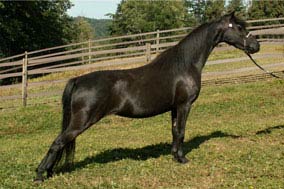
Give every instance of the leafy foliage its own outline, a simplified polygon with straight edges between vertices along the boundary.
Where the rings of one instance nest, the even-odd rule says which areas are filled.
[[[95,38],[95,28],[93,28],[89,22],[88,22],[86,18],[82,17],[76,17],[75,19],[74,17],[73,28],[74,28],[72,32],[73,34],[72,41],[75,42],[80,42],[90,40],[94,38]]]
[[[251,2],[251,6],[249,7],[248,14],[250,19],[269,18],[273,18],[284,17],[284,1],[280,0],[268,1],[260,1],[254,0],[252,1]]]
[[[103,20],[84,18],[72,18],[68,16],[66,12],[72,5],[70,0],[54,1],[49,0],[45,1],[0,1],[0,57],[8,56],[21,53],[28,51],[60,45],[76,41],[83,41],[97,37],[101,37],[111,35],[121,35],[167,29],[189,26],[194,26],[219,17],[227,12],[235,11],[237,15],[249,19],[280,17],[284,17],[284,1],[279,0],[271,1],[264,1],[252,0],[246,1],[246,5],[243,0],[229,0],[227,6],[224,0],[192,0],[170,1],[146,1],[124,0],[118,5],[116,13],[110,15],[113,20]]]
[[[0,50],[0,54],[4,54],[6,56],[22,53],[27,50],[27,51],[59,45],[70,42],[72,37],[71,26],[71,20],[66,13],[67,9],[71,7],[71,4],[69,0],[64,0],[60,1],[3,1],[0,5],[0,39],[1,43]]]
[[[213,20],[217,18],[220,18],[225,12],[225,1],[223,0],[213,0],[209,1],[206,1],[205,8],[204,17],[205,21],[209,21]]]
[[[191,12],[194,16],[196,20],[198,23],[202,23],[205,22],[205,18],[204,15],[206,4],[206,0],[187,0],[186,3],[189,10],[189,12]]]
[[[116,13],[111,15],[113,19],[113,23],[110,27],[111,34],[115,35],[122,34],[140,33],[145,32],[157,30],[157,29],[162,30],[181,27],[189,25],[191,20],[187,11],[185,1],[135,1],[131,0],[127,1],[123,0],[118,6]]]
[[[227,12],[231,12],[235,11],[235,15],[237,15],[239,17],[245,18],[246,16],[246,10],[245,5],[244,5],[242,0],[230,0],[228,6],[226,8]]]
[[[94,28],[94,34],[92,34],[96,37],[105,37],[110,35],[109,27],[110,27],[112,20],[110,19],[98,19],[86,18],[85,17],[86,21],[88,21],[92,28]]]

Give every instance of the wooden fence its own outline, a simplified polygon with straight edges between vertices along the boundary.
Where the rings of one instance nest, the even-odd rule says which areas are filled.
[[[59,72],[86,70],[93,70],[104,67],[130,64],[145,63],[149,62],[156,55],[166,49],[174,45],[190,31],[193,29],[190,27],[166,30],[165,30],[129,35],[105,38],[76,43],[38,50],[24,53],[10,57],[0,59],[0,82],[12,78],[21,82],[21,91],[22,95],[18,95],[0,96],[1,100],[10,99],[22,99],[22,103],[25,107],[27,104],[28,92],[28,86],[39,85],[35,83],[28,84],[28,79],[36,75],[41,75]],[[284,43],[283,38],[272,37],[275,36],[284,35],[284,18],[271,18],[273,19],[252,20],[248,21],[249,24],[253,24],[253,26],[248,27],[252,34],[258,36],[258,40],[262,42],[271,41]],[[19,84],[0,87],[0,90],[4,90],[14,88],[18,88]],[[230,47],[225,46],[217,49],[222,50],[230,48]],[[223,60],[220,62],[230,62],[230,60]],[[269,25],[263,24],[269,21]],[[270,38],[265,38],[268,34]],[[66,82],[65,78],[62,82]],[[50,81],[51,83],[56,81]],[[43,86],[45,83],[41,83]]]

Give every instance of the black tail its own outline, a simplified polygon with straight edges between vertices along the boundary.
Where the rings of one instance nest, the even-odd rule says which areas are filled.
[[[61,133],[63,133],[68,127],[70,123],[71,115],[71,100],[73,88],[74,88],[76,79],[72,79],[68,81],[68,82],[63,93],[62,100],[63,111],[62,128]],[[75,138],[74,140],[66,144],[59,154],[58,155],[56,159],[56,165],[61,167],[62,165],[64,169],[69,169],[71,165],[72,166],[74,158],[75,152]],[[63,160],[64,160],[64,158],[62,159],[62,157],[66,157],[65,158],[65,162],[60,161]],[[61,164],[64,163],[64,165]]]

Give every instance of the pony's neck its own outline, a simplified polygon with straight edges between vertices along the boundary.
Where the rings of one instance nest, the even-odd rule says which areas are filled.
[[[201,74],[203,68],[210,54],[214,48],[220,41],[222,34],[218,29],[218,22],[213,22],[211,23],[202,25],[196,29],[183,40],[181,45],[183,50],[183,55],[186,59],[184,60],[187,65],[194,66],[198,71]]]

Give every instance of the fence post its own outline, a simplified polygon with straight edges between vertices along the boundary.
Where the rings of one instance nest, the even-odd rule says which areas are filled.
[[[89,56],[89,65],[91,62],[91,54],[90,56],[91,52],[91,41],[90,39],[88,44]]]
[[[157,30],[156,39],[156,55],[158,53],[159,49],[160,38],[160,34],[159,30]]]
[[[150,43],[146,43],[146,61],[147,63],[151,61],[151,44]]]
[[[23,57],[22,73],[22,102],[24,107],[26,107],[27,103],[27,88],[28,84],[27,79],[28,73],[27,69],[28,63],[28,54],[26,50],[25,55],[24,59]]]

